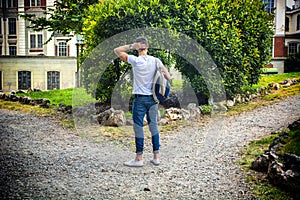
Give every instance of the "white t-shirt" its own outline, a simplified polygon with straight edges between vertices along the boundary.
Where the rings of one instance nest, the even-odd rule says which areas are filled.
[[[132,65],[133,73],[133,94],[151,95],[152,93],[152,83],[153,79],[156,68],[155,58],[156,59],[161,63],[158,64],[162,64],[160,60],[152,56],[147,55],[145,56],[139,56],[137,57],[133,55],[128,55],[128,63]]]

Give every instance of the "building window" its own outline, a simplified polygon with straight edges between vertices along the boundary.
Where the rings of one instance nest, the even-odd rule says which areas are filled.
[[[298,49],[298,43],[294,42],[292,42],[288,44],[288,50],[289,54],[292,54],[297,53]]]
[[[9,46],[9,55],[15,56],[16,54],[17,56],[17,47],[15,46]]]
[[[31,72],[29,71],[19,71],[18,74],[18,89],[22,90],[26,90],[30,88],[31,88]]]
[[[47,72],[47,89],[50,90],[56,89],[60,89],[60,72],[56,71],[51,71]]]
[[[41,0],[31,0],[31,4],[30,2],[31,7],[40,7],[41,5]]]
[[[263,0],[263,1],[265,4],[265,11],[269,13],[273,13],[274,11],[274,0]]]
[[[58,45],[58,56],[67,56],[67,43],[65,42],[59,42]]]
[[[285,31],[288,32],[289,32],[289,19],[287,16],[285,19]]]
[[[17,0],[7,0],[6,4],[7,2],[6,6],[7,4],[7,8],[16,8],[17,6]]]
[[[2,91],[3,90],[2,83],[2,71],[0,71],[0,90]]]
[[[42,48],[43,46],[43,35],[41,34],[30,34],[30,48],[36,48],[34,49],[38,48]]]
[[[300,15],[298,15],[297,18],[297,30],[300,30]]]
[[[16,28],[16,18],[9,18],[8,21],[8,30],[9,28],[8,33],[11,35],[16,35],[16,31],[17,33]]]

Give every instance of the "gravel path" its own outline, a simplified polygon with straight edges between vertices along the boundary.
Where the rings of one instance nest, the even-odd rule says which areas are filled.
[[[120,147],[111,142],[95,142],[78,136],[77,132],[62,127],[55,122],[48,118],[4,110],[0,110],[0,198],[7,199],[141,199],[254,199],[249,190],[248,185],[244,182],[245,175],[235,163],[240,157],[239,151],[251,140],[267,135],[271,132],[286,128],[288,124],[300,118],[300,95],[291,97],[278,103],[235,116],[227,117],[217,117],[205,120],[205,125],[186,127],[170,135],[162,137],[161,166],[153,166],[149,161],[151,157],[150,146],[148,146],[144,158],[147,164],[141,168],[130,168],[123,166],[123,162],[135,156],[129,149]]]

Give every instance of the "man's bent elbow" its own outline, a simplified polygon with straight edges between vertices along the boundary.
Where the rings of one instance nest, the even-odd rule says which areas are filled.
[[[114,52],[119,58],[120,52],[118,50],[118,48],[116,48],[115,47]]]

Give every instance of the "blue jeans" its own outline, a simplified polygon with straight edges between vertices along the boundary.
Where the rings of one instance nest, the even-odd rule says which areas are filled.
[[[154,100],[152,96],[143,96],[141,97],[135,97],[133,101],[132,111],[132,115],[134,124],[133,127],[135,135],[136,153],[138,154],[142,154],[144,149],[144,137],[143,124],[145,115],[147,116],[147,120],[150,132],[151,132],[152,139],[153,153],[157,153],[159,152],[160,144],[160,139],[158,130],[157,117],[158,109],[158,105]]]

